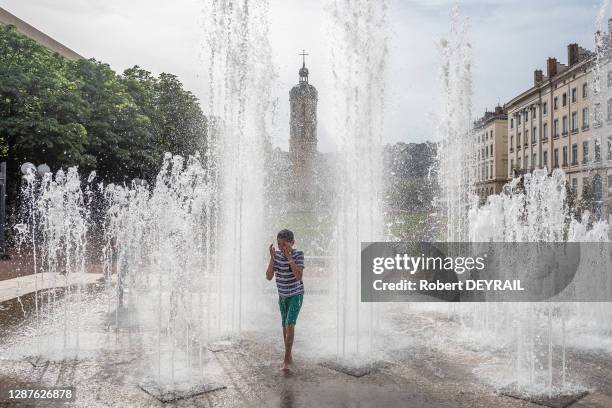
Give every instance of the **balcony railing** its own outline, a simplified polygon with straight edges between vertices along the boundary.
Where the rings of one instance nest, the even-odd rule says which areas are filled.
[[[564,137],[568,136],[569,133],[567,131],[563,131],[565,132],[562,132],[562,136]]]

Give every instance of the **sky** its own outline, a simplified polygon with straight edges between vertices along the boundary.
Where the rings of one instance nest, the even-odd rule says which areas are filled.
[[[155,73],[168,72],[177,75],[187,88],[201,99],[206,107],[208,85],[207,81],[203,22],[207,0],[0,0],[0,6],[84,56],[108,63],[117,73],[136,64]],[[534,69],[544,69],[547,57],[556,57],[563,63],[567,62],[567,44],[575,42],[592,50],[597,10],[602,0],[467,0],[458,2],[462,14],[469,19],[469,38],[473,51],[473,113],[474,119],[532,86]],[[438,112],[442,98],[438,78],[440,58],[436,45],[449,29],[449,12],[455,2],[444,0],[387,0],[389,4],[388,35],[389,52],[386,76],[387,86],[384,135],[384,142],[420,142],[433,139],[431,118]],[[331,89],[330,52],[325,24],[331,0],[270,0],[270,41],[274,66],[278,75],[273,91],[280,107],[272,137],[274,145],[287,149],[289,135],[288,92],[297,81],[302,58],[298,55],[303,48],[310,54],[307,59],[311,82],[319,91],[319,148],[324,151],[334,149],[329,134],[333,119],[327,90]]]

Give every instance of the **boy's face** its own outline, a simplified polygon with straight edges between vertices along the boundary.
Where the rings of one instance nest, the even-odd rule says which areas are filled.
[[[277,241],[279,250],[283,251],[283,250],[287,249],[291,249],[294,243],[294,241],[288,241],[280,239],[278,240]]]

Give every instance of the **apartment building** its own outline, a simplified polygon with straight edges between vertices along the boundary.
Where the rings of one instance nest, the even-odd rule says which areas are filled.
[[[480,196],[481,200],[485,201],[487,196],[494,194],[500,193],[508,178],[507,174],[508,164],[508,134],[507,115],[501,106],[497,106],[493,112],[487,111],[482,117],[474,122],[473,133],[476,148],[475,157],[476,161],[475,188],[475,193]]]
[[[611,212],[610,203],[612,196],[612,156],[612,136],[607,136],[608,121],[612,124],[612,98],[607,98],[608,120],[603,123],[599,99],[612,88],[612,67],[607,60],[597,59],[596,54],[575,44],[568,45],[567,64],[562,64],[555,58],[548,58],[546,66],[546,75],[540,70],[535,70],[532,87],[509,101],[504,106],[508,114],[508,153],[507,172],[509,179],[544,167],[550,172],[559,167],[565,172],[568,182],[578,198],[588,190],[595,200],[593,210],[606,217]],[[606,89],[596,96],[593,85],[595,66],[598,60],[603,71],[611,70],[607,75]]]

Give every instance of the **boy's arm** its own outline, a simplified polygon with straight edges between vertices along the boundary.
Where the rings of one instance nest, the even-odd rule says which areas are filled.
[[[274,259],[275,253],[273,245],[271,244],[269,248],[270,258],[267,270],[266,271],[266,278],[267,280],[271,280],[273,278],[274,274]]]
[[[303,255],[299,255],[294,259],[291,255],[288,257],[288,261],[291,269],[295,277],[295,279],[301,281],[303,276],[304,264]]]
[[[266,279],[271,281],[274,275],[274,271],[273,266],[274,260],[271,256],[268,267],[266,271]]]

